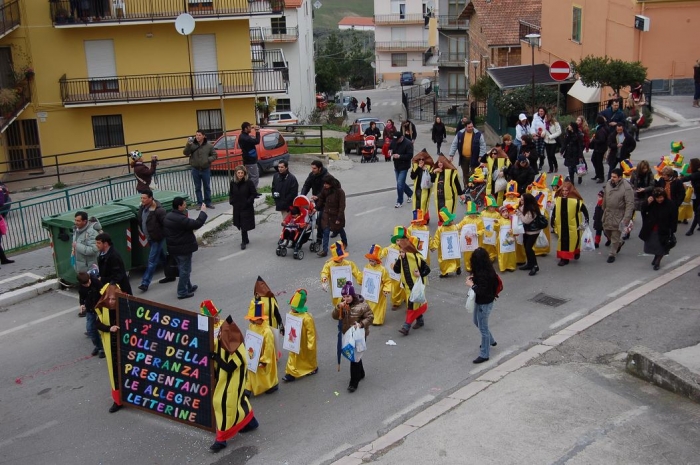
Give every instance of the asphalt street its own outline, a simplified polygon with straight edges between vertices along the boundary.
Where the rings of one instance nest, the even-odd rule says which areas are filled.
[[[476,377],[479,373],[551,334],[555,330],[584,316],[598,306],[696,255],[698,235],[686,239],[684,226],[679,227],[679,244],[663,262],[661,272],[654,272],[635,232],[613,265],[605,263],[608,250],[585,254],[580,261],[561,269],[553,255],[540,258],[540,274],[531,278],[525,272],[505,273],[505,289],[491,317],[491,326],[498,343],[488,363],[477,366],[470,362],[478,353],[479,334],[464,309],[465,291],[464,276],[437,280],[437,261],[433,254],[425,327],[403,338],[398,332],[404,312],[389,312],[384,326],[372,328],[364,361],[367,377],[353,395],[345,390],[350,376],[347,361],[338,373],[335,354],[336,324],[330,317],[330,297],[320,288],[319,273],[324,261],[310,252],[302,261],[275,256],[275,244],[280,231],[281,216],[270,209],[260,214],[248,248],[241,252],[239,232],[229,229],[195,253],[192,283],[200,285],[195,299],[176,301],[174,284],[154,284],[143,297],[195,311],[202,299],[211,299],[242,326],[256,277],[261,274],[276,293],[282,308],[297,287],[309,291],[309,309],[317,321],[319,374],[281,387],[275,394],[254,399],[253,405],[261,427],[253,433],[238,436],[216,457],[205,451],[214,437],[209,433],[126,408],[115,414],[106,413],[111,403],[104,361],[90,356],[90,343],[83,335],[85,320],[77,318],[77,298],[72,292],[56,291],[0,311],[0,418],[0,463],[90,463],[297,464],[326,463],[349,449],[368,442],[409,415]],[[410,222],[410,208],[394,209],[395,197],[393,165],[382,162],[374,164],[354,164],[333,171],[348,194],[346,214],[350,257],[362,269],[370,244],[387,245],[394,226]],[[688,159],[700,154],[700,135],[696,129],[681,128],[645,133],[632,159],[653,161],[668,153],[670,140],[683,139]],[[600,186],[587,179],[581,189],[591,211]],[[541,294],[565,301],[557,308],[530,301]],[[292,162],[291,169],[302,181],[309,167]],[[425,125],[419,128],[418,149],[429,141]],[[138,273],[132,276],[132,287],[138,283]],[[284,355],[278,367],[284,371]]]

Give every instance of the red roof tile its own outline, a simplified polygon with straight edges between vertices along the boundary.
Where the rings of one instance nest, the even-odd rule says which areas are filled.
[[[370,17],[346,16],[339,21],[337,25],[360,26],[374,26],[374,18]]]
[[[478,18],[488,45],[495,46],[519,45],[519,20],[522,19],[533,24],[540,24],[542,0],[471,0],[466,6],[460,15],[461,19],[471,19],[472,15],[476,14]],[[477,30],[472,32],[479,33]]]
[[[285,6],[287,8],[298,8],[302,6],[303,0],[284,0]]]

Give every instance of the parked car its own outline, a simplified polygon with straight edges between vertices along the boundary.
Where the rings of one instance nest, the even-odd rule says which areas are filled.
[[[402,86],[405,85],[414,85],[415,80],[415,76],[413,72],[402,72],[400,78],[400,83]]]
[[[344,139],[344,148],[345,154],[349,154],[354,148],[359,156],[361,148],[364,144],[364,132],[369,127],[370,122],[374,121],[381,134],[384,131],[385,123],[375,118],[362,118],[355,121],[350,127]],[[375,144],[380,150],[383,145],[383,138],[379,137]]]
[[[289,161],[289,157],[288,146],[283,136],[278,130],[270,128],[259,128],[261,135],[261,142],[256,146],[258,157],[258,166],[260,173],[270,170],[276,170],[277,166],[280,161]],[[238,140],[241,130],[228,131],[225,139],[223,135],[215,141],[214,146],[217,153],[217,159],[211,164],[211,171],[225,171],[230,168],[232,170],[237,166],[242,164],[242,152],[238,144]],[[255,137],[255,130],[253,130],[250,135]]]
[[[301,124],[300,120],[295,114],[290,111],[282,111],[280,112],[273,112],[269,114],[267,126],[287,126],[286,130],[292,132],[294,127],[286,125],[294,125]]]

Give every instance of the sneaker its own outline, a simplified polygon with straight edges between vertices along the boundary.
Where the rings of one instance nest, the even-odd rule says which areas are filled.
[[[176,297],[180,300],[190,298],[194,296],[194,294],[195,293],[191,292],[184,295],[179,295]]]
[[[148,286],[143,284],[142,284],[138,286],[138,289],[142,291],[142,292],[146,292],[148,290]]]
[[[396,203],[394,207],[395,208],[401,208],[402,206],[402,204],[400,203]]]
[[[412,202],[412,196],[408,196],[407,198],[407,202],[410,203]]]
[[[212,205],[206,205],[206,208],[209,209],[215,209],[215,207],[212,203]]]
[[[329,254],[328,253],[327,251],[319,251],[318,253],[317,251],[317,256],[320,257],[325,257]]]

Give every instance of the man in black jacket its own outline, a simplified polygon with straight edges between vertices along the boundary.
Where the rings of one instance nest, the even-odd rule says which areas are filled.
[[[273,177],[272,184],[272,193],[275,203],[276,211],[287,212],[292,205],[294,199],[297,195],[299,190],[298,186],[298,182],[295,176],[289,171],[288,162],[284,161],[280,161],[278,165],[278,170]]]
[[[631,154],[636,149],[636,142],[632,136],[625,131],[624,124],[622,123],[616,126],[614,131],[608,136],[608,149],[609,147],[608,159],[609,169],[607,178],[610,179],[612,170],[616,168],[621,161],[630,158]]]
[[[99,251],[97,262],[99,270],[100,277],[103,284],[117,284],[123,293],[133,295],[126,269],[122,258],[118,252],[113,246],[113,241],[108,233],[101,233],[96,236],[96,245]]]
[[[158,265],[165,262],[166,257],[165,250],[165,238],[163,230],[163,225],[166,214],[165,210],[158,201],[153,198],[153,192],[149,189],[145,189],[141,195],[141,205],[137,213],[137,222],[140,234],[145,235],[150,247],[150,249],[147,267],[142,277],[141,283],[137,288],[146,293],[152,280],[153,275]],[[174,281],[174,278],[165,278],[160,282],[165,282]]]
[[[518,185],[518,192],[522,195],[526,193],[527,188],[534,180],[537,174],[524,154],[518,155],[516,163],[508,168],[505,173],[508,180],[516,181]]]
[[[198,286],[192,285],[190,281],[192,254],[199,249],[194,231],[202,227],[207,219],[206,206],[202,206],[201,210],[197,219],[193,220],[188,217],[187,206],[184,197],[175,197],[172,204],[173,210],[166,215],[164,222],[164,232],[167,243],[168,253],[174,256],[178,264],[179,276],[177,291],[178,299],[192,298]]]
[[[311,170],[301,189],[301,195],[306,195],[311,192],[311,198],[315,203],[318,199],[318,197],[323,189],[323,178],[328,174],[327,170],[319,160],[313,160],[311,163]],[[323,231],[320,225],[317,229],[317,237],[316,242],[321,245],[322,241]],[[322,209],[317,208],[317,224],[320,224],[320,219],[322,215]]]
[[[105,354],[102,346],[102,342],[96,327],[96,317],[95,306],[101,296],[100,292],[102,285],[100,279],[94,275],[83,271],[77,273],[79,298],[80,310],[86,314],[86,331],[94,346],[91,356],[95,356],[99,354],[99,358],[105,358]]]
[[[259,128],[256,128],[256,133],[254,138],[250,134],[253,128],[249,122],[243,122],[241,126],[241,133],[239,137],[238,144],[242,151],[243,163],[247,170],[249,178],[257,189],[259,180],[258,163],[258,158],[256,146],[260,143],[260,133]]]
[[[413,143],[405,137],[404,132],[395,134],[395,138],[392,142],[390,148],[391,157],[393,161],[397,186],[397,201],[394,208],[400,208],[403,204],[404,193],[406,194],[408,203],[412,201],[413,192],[406,182],[406,178],[408,173],[411,168],[411,162],[413,157],[414,151]]]

